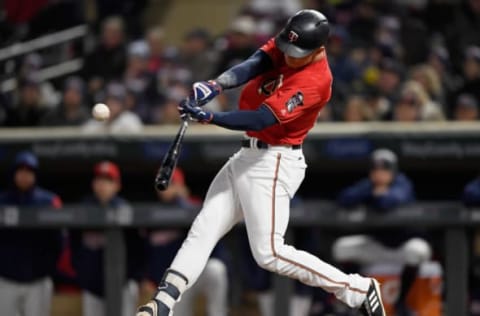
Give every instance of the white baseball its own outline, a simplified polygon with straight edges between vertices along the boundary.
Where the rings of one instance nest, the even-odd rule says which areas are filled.
[[[92,115],[96,120],[100,121],[104,121],[108,119],[110,115],[110,111],[107,105],[102,103],[98,103],[93,107],[92,111]]]

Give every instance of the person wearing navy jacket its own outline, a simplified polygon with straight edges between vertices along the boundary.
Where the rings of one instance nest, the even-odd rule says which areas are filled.
[[[397,306],[403,310],[406,308],[404,302],[408,293],[416,278],[419,265],[431,259],[431,247],[427,241],[416,236],[410,231],[392,232],[379,232],[368,235],[357,235],[342,237],[336,240],[333,246],[333,256],[335,260],[342,262],[348,262],[366,265],[381,262],[389,262],[402,263],[404,266],[401,277],[401,286]],[[340,207],[349,208],[364,206],[375,212],[386,213],[398,207],[408,205],[416,200],[412,183],[405,175],[398,170],[398,164],[396,154],[387,149],[377,149],[371,154],[370,169],[368,178],[362,180],[340,192],[337,201]]]
[[[35,229],[21,230],[13,228],[0,228],[0,235],[0,286],[0,315],[49,316],[53,288],[51,277],[55,270],[57,260],[61,250],[61,231],[51,229]],[[39,164],[37,158],[33,153],[24,151],[16,155],[12,170],[12,188],[0,193],[0,207],[18,207],[20,212],[34,211],[38,208],[60,208],[63,204],[57,195],[40,187],[36,183],[36,177]]]
[[[107,238],[102,230],[89,229],[91,230],[71,230],[70,235],[70,242],[72,254],[72,265],[76,272],[79,285],[83,289],[82,300],[82,306],[83,316],[105,316],[104,293],[104,248]],[[95,165],[92,185],[93,195],[85,199],[84,205],[99,208],[121,208],[130,209],[130,204],[118,195],[121,187],[120,171],[117,165],[109,161],[102,161]],[[143,273],[143,262],[144,244],[138,229],[125,229],[124,238],[126,245],[126,252],[127,268],[126,283],[123,290],[123,298],[122,315],[127,316],[134,315],[137,306],[138,296],[138,282],[141,278]]]
[[[480,206],[480,176],[468,183],[464,189],[463,195],[462,198],[463,201],[466,206]]]
[[[397,171],[395,153],[385,149],[381,149],[374,152],[371,162],[372,164],[370,173],[368,178],[361,180],[355,184],[343,190],[340,194],[337,201],[340,206],[348,208],[360,205],[365,205],[376,210],[387,211],[399,206],[405,205],[415,201],[415,196],[412,184],[408,178],[402,173]]]

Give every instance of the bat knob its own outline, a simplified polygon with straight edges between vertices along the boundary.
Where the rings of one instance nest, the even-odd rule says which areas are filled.
[[[169,183],[168,179],[156,179],[155,182],[155,188],[160,191],[163,191],[167,189],[169,184]]]

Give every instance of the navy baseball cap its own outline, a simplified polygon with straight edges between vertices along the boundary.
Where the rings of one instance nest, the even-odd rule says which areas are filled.
[[[32,170],[37,170],[39,165],[38,159],[37,158],[32,152],[28,151],[22,151],[16,155],[14,162],[14,168],[17,169],[21,167],[26,167]]]

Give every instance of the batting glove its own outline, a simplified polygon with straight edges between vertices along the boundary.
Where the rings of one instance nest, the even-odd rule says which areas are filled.
[[[182,100],[178,106],[178,110],[182,119],[186,119],[188,117],[193,120],[197,121],[201,123],[207,124],[211,122],[213,118],[213,113],[204,110],[198,105],[196,101],[188,98]]]
[[[191,95],[192,95],[192,99],[196,101],[198,106],[203,106],[209,102],[222,92],[222,87],[215,81],[211,80],[209,81],[205,81],[195,82],[193,85]]]

